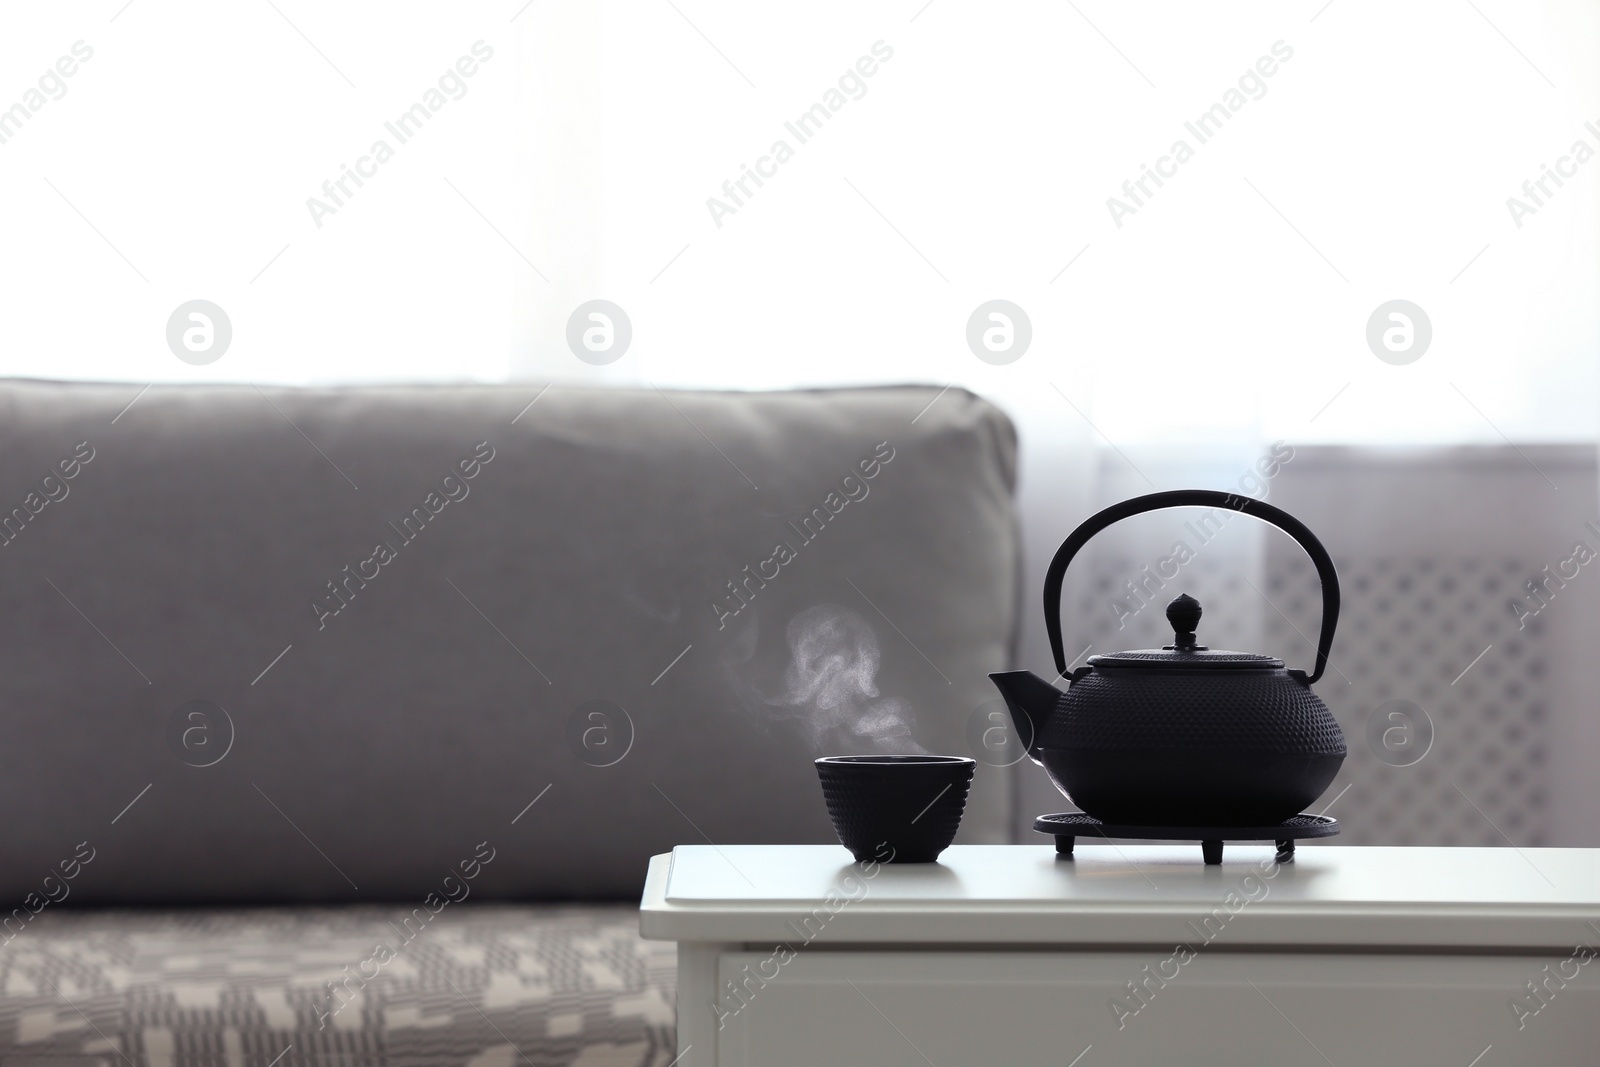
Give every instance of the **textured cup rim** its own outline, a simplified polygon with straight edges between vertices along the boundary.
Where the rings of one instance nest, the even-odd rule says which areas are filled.
[[[868,754],[854,755],[828,756],[817,758],[814,762],[817,767],[866,767],[878,769],[901,767],[932,768],[956,768],[976,765],[976,760],[970,757],[927,754]]]

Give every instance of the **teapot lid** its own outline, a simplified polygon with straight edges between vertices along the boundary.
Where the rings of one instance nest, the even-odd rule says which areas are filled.
[[[1281,659],[1265,655],[1213,649],[1196,643],[1195,631],[1202,614],[1201,603],[1186,594],[1181,594],[1167,606],[1166,615],[1175,632],[1174,644],[1158,649],[1140,649],[1090,657],[1086,663],[1095,668],[1110,667],[1257,670],[1283,669],[1285,665]]]

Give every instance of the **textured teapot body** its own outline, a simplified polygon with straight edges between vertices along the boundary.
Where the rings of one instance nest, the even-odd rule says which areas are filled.
[[[1294,517],[1264,502],[1208,490],[1177,490],[1148,495],[1107,507],[1081,524],[1060,546],[1045,573],[1044,602],[1047,633],[1058,676],[1068,676],[1060,613],[1062,584],[1068,564],[1095,533],[1124,518],[1168,507],[1228,508],[1268,521],[1295,539],[1314,563],[1322,589],[1323,613],[1313,671],[1288,670],[1276,657],[1214,649],[1198,643],[1196,631],[1203,612],[1197,600],[1182,594],[1166,608],[1174,634],[1172,645],[1092,657],[1072,673],[1065,693],[1027,670],[992,674],[1032,758],[1043,765],[1057,787],[1086,813],[1106,823],[1151,826],[1271,826],[1308,809],[1333,781],[1347,753],[1339,723],[1311,687],[1326,670],[1341,599],[1333,560],[1312,532]]]
[[[1154,670],[1134,668],[1088,668],[1079,671],[1038,730],[1029,754],[1042,764],[1056,786],[1084,811],[1107,823],[1215,825],[1273,824],[1301,812],[1321,795],[1336,776],[1347,752],[1342,730],[1322,700],[1304,683],[1282,668],[1257,670]]]

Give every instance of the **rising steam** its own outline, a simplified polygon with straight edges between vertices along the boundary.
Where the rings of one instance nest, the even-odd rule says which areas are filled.
[[[877,637],[862,615],[837,605],[821,604],[802,611],[791,620],[786,631],[791,657],[784,679],[784,692],[766,701],[772,706],[792,709],[790,714],[801,722],[818,752],[825,741],[848,746],[847,751],[873,750],[905,753],[926,751],[912,736],[910,703],[902,698],[875,699],[880,695],[875,681],[881,658]]]

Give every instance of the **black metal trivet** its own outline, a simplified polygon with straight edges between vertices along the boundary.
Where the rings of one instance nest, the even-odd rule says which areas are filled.
[[[1330,837],[1338,834],[1339,826],[1336,818],[1302,813],[1273,825],[1182,826],[1133,825],[1104,823],[1082,812],[1042,815],[1034,823],[1035,832],[1054,835],[1058,855],[1071,857],[1076,837],[1101,837],[1109,839],[1164,840],[1200,840],[1205,864],[1218,866],[1222,861],[1224,841],[1248,842],[1271,841],[1275,843],[1279,862],[1293,859],[1296,840]]]

